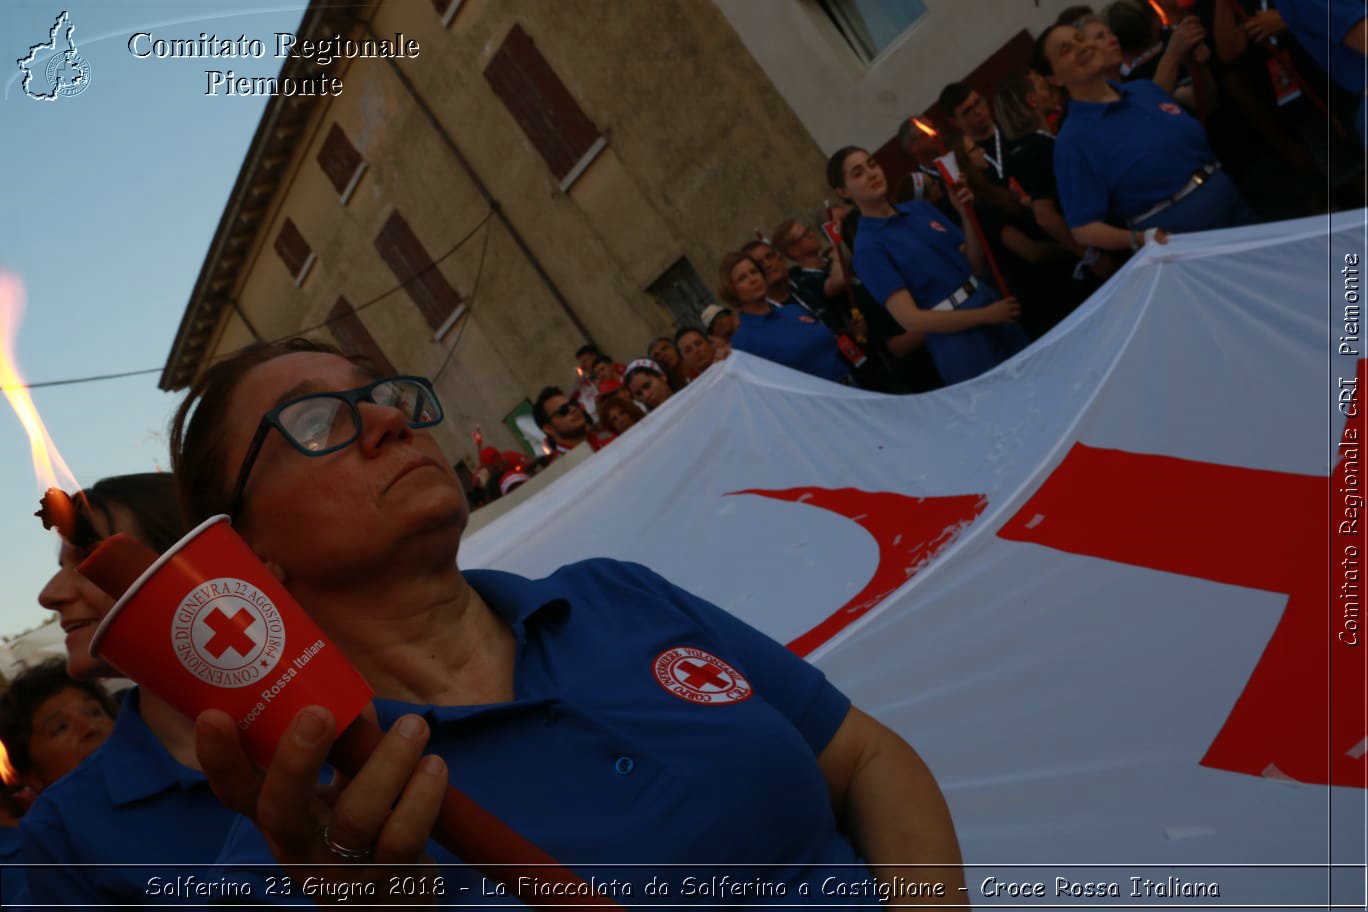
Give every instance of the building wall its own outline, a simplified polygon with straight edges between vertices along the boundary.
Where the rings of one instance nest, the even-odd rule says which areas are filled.
[[[869,65],[860,60],[814,0],[715,0],[716,4],[777,89],[827,155],[848,144],[876,149],[896,133],[903,118],[927,110],[936,100],[943,85],[966,76],[1023,28],[1036,35],[1073,1],[1064,0],[924,0],[928,13]]]
[[[323,322],[340,294],[357,308],[398,284],[373,240],[396,207],[435,260],[485,217],[488,206],[443,139],[443,130],[460,149],[600,347],[622,362],[643,355],[650,338],[671,330],[669,316],[644,290],[682,255],[711,287],[719,258],[785,215],[812,213],[825,195],[822,152],[712,3],[699,0],[574,0],[465,0],[447,28],[427,1],[383,0],[371,26],[380,37],[399,31],[421,42],[420,58],[396,62],[437,121],[435,126],[386,60],[355,59],[343,71],[344,94],[320,103],[297,148],[266,225],[241,269],[235,297],[260,336],[272,339]],[[479,424],[493,446],[514,445],[501,419],[544,385],[571,382],[575,351],[585,340],[495,217],[438,268],[467,299],[480,280],[469,314],[440,342],[402,289],[359,312],[359,317],[396,367],[437,377],[449,419],[439,439],[453,460],[474,454],[468,431]],[[513,24],[520,23],[608,144],[566,192],[482,75]],[[331,124],[337,122],[369,166],[346,206],[315,160]],[[318,259],[298,289],[272,246],[286,216],[294,221]],[[228,352],[252,340],[242,320],[229,314],[212,349]]]

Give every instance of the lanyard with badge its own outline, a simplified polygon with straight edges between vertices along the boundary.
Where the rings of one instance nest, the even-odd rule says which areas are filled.
[[[1128,63],[1123,63],[1120,69],[1120,73],[1123,78],[1128,77],[1139,68],[1162,52],[1164,48],[1163,42],[1159,42],[1133,59]]]
[[[986,148],[984,149],[985,159],[992,165],[1000,180],[1005,178],[1005,169],[1003,163],[1003,158],[1001,138],[1001,131],[995,127],[994,133],[995,153],[996,157],[987,154]]]
[[[1267,41],[1267,55],[1266,64],[1277,105],[1284,106],[1302,96],[1304,88],[1310,91],[1298,74],[1286,48],[1280,46],[1276,36],[1268,36]],[[1239,26],[1247,23],[1251,18],[1237,0],[1224,0]],[[1307,96],[1323,113],[1327,113],[1323,103],[1312,93]],[[1260,12],[1266,12],[1269,8],[1268,0],[1259,0]]]
[[[1301,97],[1302,93],[1288,63],[1288,52],[1280,46],[1276,35],[1268,37],[1268,42],[1273,51],[1266,61],[1270,79],[1278,106],[1283,106]],[[1268,0],[1260,0],[1260,12],[1266,12],[1269,8]]]
[[[853,367],[859,368],[867,361],[867,357],[858,344],[845,332],[835,333],[837,346],[841,353]],[[801,319],[810,322],[820,323],[818,312],[799,295],[797,285],[790,281],[790,299],[806,311],[809,316]]]
[[[832,245],[833,254],[841,265],[842,275],[846,277],[845,289],[850,312],[850,322],[854,323],[863,319],[856,302],[853,285],[859,281],[854,275],[846,255],[840,230],[840,225],[834,218],[829,203],[826,209],[827,221],[822,225],[822,230]],[[848,333],[838,333],[836,337],[837,346],[843,356],[855,369],[863,366],[868,360],[860,344],[867,341],[865,334],[857,334],[854,340]]]

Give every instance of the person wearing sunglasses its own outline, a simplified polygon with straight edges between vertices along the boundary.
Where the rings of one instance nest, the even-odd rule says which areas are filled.
[[[557,458],[589,439],[591,428],[588,416],[579,403],[566,396],[558,387],[548,386],[541,391],[533,405],[533,419],[554,447],[551,456]]]
[[[943,883],[943,902],[957,903],[964,879],[949,811],[929,769],[901,738],[858,710],[815,669],[780,644],[643,567],[602,558],[573,563],[538,581],[499,571],[460,569],[457,555],[468,515],[460,481],[427,428],[442,409],[429,385],[415,398],[387,393],[387,383],[326,346],[300,341],[255,349],[211,366],[196,382],[173,420],[173,464],[189,520],[227,511],[238,486],[235,527],[374,688],[383,741],[356,776],[325,791],[314,789],[337,725],[325,708],[305,707],[290,724],[264,772],[251,765],[230,715],[208,710],[197,719],[197,753],[220,799],[256,824],[236,827],[220,860],[234,871],[279,863],[296,883],[306,872],[352,885],[363,880],[388,897],[388,865],[433,861],[441,866],[445,903],[480,895],[481,877],[430,840],[437,800],[449,778],[486,809],[553,857],[583,865],[582,878],[633,880],[632,906],[653,876],[677,879],[734,862],[728,873],[782,886],[787,903],[827,903],[835,884],[874,902],[869,884],[892,873],[878,864],[925,862],[916,879]],[[317,398],[333,411],[296,426],[291,415]]]

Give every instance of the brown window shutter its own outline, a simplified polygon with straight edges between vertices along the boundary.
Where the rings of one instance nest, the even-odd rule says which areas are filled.
[[[292,221],[286,217],[273,247],[286,266],[291,276],[297,280],[309,258],[311,249]]]
[[[370,334],[345,297],[340,296],[329,313],[329,327],[343,352],[350,356],[363,356],[383,376],[396,374],[397,372],[378,344]]]
[[[317,161],[339,194],[345,193],[362,161],[362,157],[338,125],[334,122],[317,156]]]
[[[404,218],[396,211],[390,216],[374,242],[377,250],[415,303],[429,325],[435,331],[440,328],[461,303],[460,294],[451,287],[419,241]]]
[[[564,178],[599,137],[599,132],[539,52],[532,40],[520,25],[515,25],[485,70],[485,78],[558,179]]]

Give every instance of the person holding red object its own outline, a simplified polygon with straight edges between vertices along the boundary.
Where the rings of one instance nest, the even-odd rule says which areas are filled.
[[[619,904],[639,903],[650,877],[727,873],[768,887],[736,902],[830,903],[821,883],[891,883],[885,864],[926,862],[916,877],[940,884],[931,901],[959,903],[964,880],[949,812],[929,770],[905,741],[856,709],[814,668],[777,643],[641,566],[600,559],[569,565],[542,580],[460,568],[456,559],[467,515],[460,482],[415,411],[377,392],[387,384],[331,350],[304,341],[263,347],[214,365],[199,378],[177,415],[172,434],[177,480],[191,518],[230,511],[242,536],[377,690],[376,711],[388,735],[354,777],[323,792],[314,788],[337,727],[327,711],[308,707],[297,716],[265,771],[250,764],[233,718],[212,710],[198,717],[199,756],[220,798],[258,824],[235,833],[224,862],[282,865],[293,879],[323,862],[333,880],[388,890],[386,864],[437,861],[441,872],[424,871],[428,902],[457,901],[481,880],[429,840],[435,800],[449,777],[483,807],[552,856],[588,865],[581,874]],[[252,459],[249,444],[264,421],[271,429]],[[429,384],[424,416],[442,413]],[[328,423],[301,419],[332,411]]]
[[[188,865],[208,865],[220,849],[235,816],[214,797],[194,751],[194,723],[145,687],[127,690],[107,741],[81,765],[44,790],[21,824],[21,859],[29,864],[29,902],[75,908],[103,905],[140,907],[147,903],[149,878],[205,873]],[[123,532],[159,553],[172,546],[185,532],[173,480],[168,473],[145,473],[104,478],[73,498],[89,525],[92,540]],[[58,555],[59,569],[39,594],[40,605],[56,613],[65,635],[67,673],[84,683],[121,676],[115,668],[91,655],[89,643],[99,623],[113,607],[115,601],[76,569],[90,551],[92,542],[63,540]]]
[[[925,333],[925,343],[939,374],[947,385],[976,377],[1027,346],[1026,334],[1017,323],[1022,309],[1014,297],[1002,297],[988,281],[980,282],[975,273],[987,272],[987,262],[974,231],[966,233],[947,221],[940,210],[920,200],[894,205],[887,198],[888,186],[881,167],[863,148],[845,146],[828,161],[827,177],[834,190],[857,205],[861,214],[853,258],[854,269],[874,297],[907,331]],[[951,199],[960,213],[973,204],[973,194],[962,183],[951,189]]]

